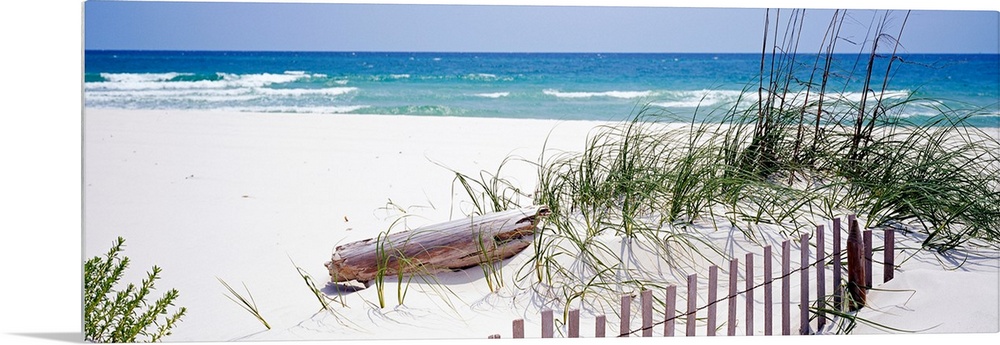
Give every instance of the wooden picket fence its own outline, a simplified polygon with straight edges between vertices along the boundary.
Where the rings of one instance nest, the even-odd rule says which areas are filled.
[[[809,234],[799,237],[800,265],[794,272],[791,266],[792,249],[789,239],[781,243],[781,275],[774,278],[772,269],[773,255],[771,245],[763,248],[763,282],[756,284],[752,253],[746,253],[744,263],[744,290],[738,291],[739,258],[734,258],[728,261],[728,295],[718,299],[718,266],[710,266],[708,273],[708,296],[706,305],[697,306],[698,274],[687,275],[686,304],[681,314],[677,313],[677,286],[666,286],[664,302],[665,314],[656,325],[663,325],[663,336],[675,336],[678,322],[683,320],[685,336],[695,336],[697,329],[696,314],[705,308],[705,335],[716,337],[719,308],[723,301],[727,307],[726,336],[737,336],[737,304],[739,295],[746,299],[743,318],[744,335],[755,335],[756,331],[754,322],[755,298],[760,290],[763,295],[763,335],[773,335],[775,314],[773,300],[776,281],[780,281],[780,335],[790,335],[792,331],[792,303],[791,282],[797,274],[799,279],[797,334],[808,335],[824,328],[829,319],[822,310],[829,308],[840,310],[851,295],[842,290],[842,286],[858,286],[866,291],[872,287],[873,250],[871,230],[860,231],[863,238],[863,250],[856,253],[864,257],[848,258],[848,263],[864,264],[864,278],[844,277],[843,256],[851,253],[843,248],[841,221],[839,217],[833,219],[833,247],[829,254],[826,250],[824,225],[818,225],[814,235],[816,252],[815,260],[810,261]],[[632,295],[623,295],[621,299],[619,337],[638,335],[650,338],[653,334],[653,290],[642,290],[640,296],[641,328],[633,329],[631,323]],[[883,283],[892,280],[894,271],[894,232],[888,228],[884,234]],[[555,335],[553,310],[547,309],[541,311],[540,338],[551,338]],[[566,316],[566,337],[575,338],[580,336],[580,311],[572,308]],[[594,321],[595,337],[605,337],[607,328],[606,315],[597,315]],[[512,338],[525,338],[525,319],[517,319],[512,322]],[[815,271],[816,283],[815,300],[810,300],[810,273]],[[832,265],[832,283],[826,283],[827,259]],[[848,224],[857,230],[857,221],[853,215],[848,215]],[[827,297],[831,297],[833,305],[826,305]],[[490,339],[502,338],[499,334],[493,334]],[[815,321],[811,321],[811,313],[816,314]],[[832,294],[826,294],[830,285]],[[816,301],[814,310],[809,309]]]

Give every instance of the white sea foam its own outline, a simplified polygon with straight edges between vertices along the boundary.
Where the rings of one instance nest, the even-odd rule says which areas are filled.
[[[254,88],[252,92],[268,95],[293,96],[314,95],[321,95],[334,96],[346,94],[357,90],[357,87],[338,87],[334,88],[308,89],[295,88],[297,89],[284,89],[262,88]]]
[[[554,96],[560,98],[582,98],[603,97],[607,97],[627,99],[646,97],[652,96],[656,93],[650,90],[642,91],[615,91],[593,92],[563,92],[552,89],[546,89],[542,91],[544,94]]]
[[[887,90],[884,92],[868,93],[867,97],[867,101],[874,101],[881,97],[883,100],[894,99],[904,99],[910,96],[911,92],[910,90]],[[864,96],[864,93],[858,92],[849,92],[847,93],[833,95],[833,98],[840,100],[852,102],[860,102]],[[829,93],[826,97],[830,97]]]
[[[669,99],[665,101],[652,103],[651,105],[655,106],[673,108],[687,108],[711,106],[735,102],[742,92],[738,90],[691,90],[689,91],[669,91],[662,94],[663,97]]]
[[[101,75],[106,81],[85,83],[85,90],[152,90],[161,89],[165,90],[172,89],[216,89],[262,87],[276,84],[292,82],[306,78],[319,77],[316,75],[291,73],[275,74],[268,73],[258,74],[241,74],[217,73],[219,80],[177,81],[169,81],[176,77],[184,75],[194,75],[189,73],[172,73],[126,73],[122,74],[102,73]]]
[[[272,113],[289,113],[312,114],[344,114],[371,107],[367,105],[354,105],[352,106],[334,106],[312,107],[288,106],[259,106],[237,107],[219,108],[222,110],[228,111],[249,112]]]
[[[476,94],[476,96],[490,98],[496,98],[507,97],[511,94],[508,92],[496,92],[494,93],[484,93]]]
[[[192,73],[184,73],[170,72],[168,73],[101,73],[100,76],[108,82],[111,83],[140,83],[151,82],[168,81],[176,77],[184,75],[195,75]]]
[[[126,90],[104,91],[92,91],[84,93],[86,102],[115,102],[133,100],[178,101],[216,102],[239,101],[249,101],[264,98],[264,94],[255,94],[249,89],[203,89],[199,90]]]
[[[128,90],[90,91],[85,94],[85,99],[89,102],[114,102],[140,99],[158,101],[181,101],[214,102],[249,101],[261,99],[280,98],[295,98],[307,96],[325,96],[332,97],[346,94],[359,90],[354,87],[338,87],[334,88],[310,89],[282,89],[260,88],[216,89],[179,89]]]

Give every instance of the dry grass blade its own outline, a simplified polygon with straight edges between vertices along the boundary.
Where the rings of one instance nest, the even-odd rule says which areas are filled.
[[[235,291],[230,285],[220,278],[217,277],[218,281],[227,289],[229,293],[226,297],[227,297],[242,308],[251,314],[269,330],[272,328],[262,316],[249,290],[244,283],[243,285],[248,297],[246,297]]]

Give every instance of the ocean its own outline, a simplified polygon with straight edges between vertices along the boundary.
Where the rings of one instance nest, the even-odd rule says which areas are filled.
[[[381,114],[617,121],[627,119],[644,107],[677,121],[719,118],[733,107],[746,107],[756,103],[761,67],[760,54],[642,54],[554,53],[308,52],[146,51],[87,51],[84,55],[84,107],[89,108],[157,109],[210,109],[249,112],[336,114]],[[907,100],[903,106],[892,108],[889,115],[919,122],[955,108],[974,113],[968,122],[976,126],[1000,127],[1000,55],[900,54],[885,84],[887,57],[879,57],[869,87],[890,102]],[[831,62],[827,93],[858,102],[863,94],[867,54],[837,54]],[[813,54],[798,54],[793,62],[784,60],[794,77],[789,84],[789,102],[805,99],[806,84],[815,93],[819,88],[824,61]]]

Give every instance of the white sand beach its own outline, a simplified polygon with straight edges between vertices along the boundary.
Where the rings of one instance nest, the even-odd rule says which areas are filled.
[[[255,341],[417,339],[484,339],[493,333],[509,339],[512,319],[525,318],[528,337],[537,337],[539,317],[527,294],[509,285],[491,294],[479,268],[436,275],[439,284],[411,283],[403,305],[397,306],[395,279],[386,279],[387,308],[378,308],[374,287],[349,294],[339,314],[319,313],[319,304],[295,268],[300,267],[322,287],[329,279],[325,266],[336,245],[370,238],[387,229],[400,213],[391,211],[390,202],[415,215],[406,224],[411,228],[462,217],[469,210],[449,168],[471,175],[483,170],[493,172],[506,157],[522,157],[534,163],[545,146],[576,151],[597,122],[396,116],[264,114],[209,111],[153,111],[85,109],[83,125],[83,248],[85,258],[104,253],[119,235],[127,239],[124,254],[133,261],[126,281],[138,281],[153,264],[164,269],[156,288],[180,290],[179,304],[189,311],[167,341]],[[973,333],[994,335],[1000,330],[998,292],[1000,288],[1000,254],[986,249],[957,269],[951,261],[928,252],[903,251],[896,279],[870,292],[870,306],[858,316],[895,328],[927,334]],[[266,330],[253,316],[228,299],[221,278],[241,292],[245,283],[272,330]],[[509,163],[501,173],[528,189],[534,187],[536,176],[530,164]],[[507,262],[504,278],[510,279],[526,252]],[[862,323],[853,334],[880,334],[888,332]],[[583,313],[583,337],[593,336],[592,318]],[[897,238],[900,247],[917,247],[914,237]],[[724,232],[709,235],[715,241],[734,241]],[[608,325],[617,325],[610,315]]]

